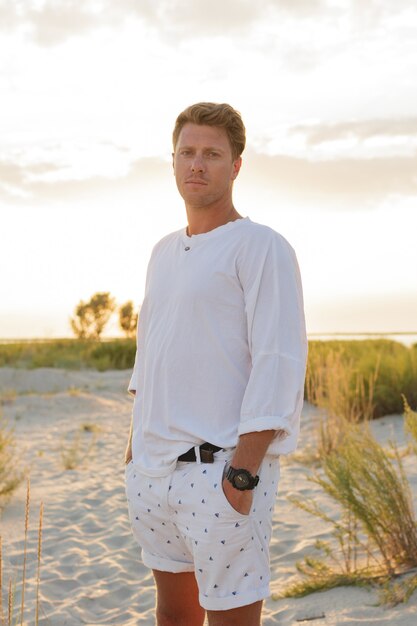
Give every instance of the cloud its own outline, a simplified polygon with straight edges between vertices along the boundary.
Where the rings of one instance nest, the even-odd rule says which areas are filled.
[[[136,4],[138,15],[151,25],[162,30],[165,34],[195,38],[203,36],[209,36],[237,34],[242,35],[264,16],[266,12],[278,4],[272,0],[259,0],[255,2],[251,0],[211,0],[207,2],[203,0],[161,0],[157,2],[146,0],[147,12],[142,5]]]
[[[38,176],[58,171],[63,167],[51,162],[45,161],[23,165],[23,164],[11,159],[10,160],[2,159],[0,162],[0,181],[11,185],[22,186],[26,184],[31,179]]]
[[[171,174],[171,165],[162,159],[156,158],[141,158],[131,162],[128,174],[115,177],[104,176],[99,174],[82,178],[71,178],[62,166],[47,162],[43,162],[27,165],[20,164],[13,161],[0,160],[0,198],[9,204],[14,203],[23,204],[45,202],[53,202],[77,198],[88,195],[102,196],[127,190],[135,190],[141,194],[146,186],[160,184],[164,179],[168,181]],[[48,181],[48,174],[52,175]]]
[[[104,26],[111,26],[135,17],[148,26],[169,37],[176,36],[199,37],[203,35],[225,35],[233,33],[240,33],[260,19],[267,8],[276,3],[272,0],[258,0],[257,4],[249,0],[213,0],[209,3],[202,0],[195,0],[191,3],[187,0],[117,0],[84,0],[80,2],[76,0],[46,0],[41,4],[28,0],[24,2],[0,0],[0,24],[6,29],[23,27],[27,28],[36,42],[45,46],[57,44],[73,36],[81,35],[88,31]]]
[[[273,156],[252,151],[248,149],[244,156],[244,169],[241,177],[248,186],[265,190],[277,196],[314,205],[357,208],[362,209],[372,207],[392,195],[417,196],[417,155],[366,159],[341,158],[315,161],[304,158],[298,158],[283,154]],[[98,174],[82,178],[71,178],[70,171],[52,163],[45,162],[27,165],[4,161],[0,163],[0,198],[9,203],[25,203],[54,202],[88,196],[105,196],[127,192],[141,196],[162,185],[171,183],[171,164],[161,158],[141,158],[131,162],[127,174],[113,177]]]
[[[111,9],[111,0],[84,0],[80,2],[73,0],[46,0],[39,2],[32,0],[17,0],[13,2],[6,0],[0,0],[0,29],[8,31],[15,29],[22,29],[25,33],[29,32],[31,36],[38,44],[46,46],[58,44],[70,37],[79,35],[103,25],[107,23],[111,24],[115,17]]]
[[[24,173],[22,167],[15,163],[14,162],[0,161],[0,182],[13,186],[20,187],[24,182]]]
[[[101,20],[99,16],[89,9],[88,4],[80,3],[77,4],[66,1],[59,4],[55,3],[45,3],[43,10],[29,10],[27,13],[27,20],[31,27],[35,41],[39,44],[45,46],[58,44],[67,38],[72,35],[81,35],[96,27]]]
[[[367,159],[353,159],[343,158],[316,161],[284,155],[271,156],[248,151],[246,158],[247,179],[263,188],[271,187],[279,194],[306,202],[318,202],[322,204],[335,203],[339,206],[355,208],[364,208],[375,205],[390,195],[417,196],[417,155]]]
[[[353,138],[362,141],[377,137],[406,137],[417,136],[417,117],[407,117],[409,118],[353,121],[331,124],[314,124],[310,125],[306,124],[293,126],[289,131],[290,135],[298,133],[305,135],[307,145],[312,146],[317,146],[323,143],[333,141],[349,138]]]
[[[415,10],[415,2],[412,0],[402,0],[402,2],[393,2],[390,0],[351,0],[350,12],[353,23],[358,23],[365,27],[376,27],[380,22],[393,16],[398,15],[409,10]]]
[[[28,27],[35,41],[41,45],[54,45],[72,37],[103,26],[112,26],[135,16],[148,27],[153,28],[160,34],[170,39],[184,37],[193,39],[206,36],[223,36],[234,35],[245,36],[255,23],[261,20],[282,15],[292,15],[296,17],[307,17],[327,10],[326,2],[322,0],[259,0],[201,0],[138,0],[63,0],[45,0],[41,2],[33,0],[16,1],[0,0],[0,24],[5,28]]]
[[[8,32],[13,29],[22,28],[30,33],[34,40],[41,45],[54,45],[74,35],[82,34],[88,30],[97,26],[100,21],[94,8],[97,4],[90,1],[77,3],[72,0],[62,0],[58,3],[51,0],[45,0],[42,4],[29,0],[25,2],[20,1],[12,2],[5,0],[0,0],[0,28]]]

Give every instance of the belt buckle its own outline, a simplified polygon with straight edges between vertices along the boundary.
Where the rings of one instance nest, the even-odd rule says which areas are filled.
[[[200,449],[200,454],[201,462],[204,463],[213,463],[214,461],[214,452],[211,450]]]

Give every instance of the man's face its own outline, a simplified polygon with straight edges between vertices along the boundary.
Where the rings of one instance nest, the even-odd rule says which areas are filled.
[[[181,130],[173,156],[173,164],[177,187],[187,206],[194,208],[207,208],[223,202],[231,202],[232,186],[241,166],[241,158],[233,159],[231,147],[226,132],[223,128],[186,123]]]

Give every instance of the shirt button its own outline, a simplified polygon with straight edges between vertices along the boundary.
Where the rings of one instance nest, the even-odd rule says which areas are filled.
[[[190,247],[188,246],[184,248],[185,251],[189,251],[190,249]]]

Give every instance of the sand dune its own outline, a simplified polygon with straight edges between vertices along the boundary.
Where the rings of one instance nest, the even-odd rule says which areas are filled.
[[[16,455],[17,466],[30,472],[31,486],[31,526],[28,555],[30,581],[26,592],[27,624],[34,624],[34,614],[37,519],[40,501],[44,501],[44,519],[40,625],[45,626],[113,625],[120,626],[154,625],[154,586],[151,574],[139,561],[137,548],[130,533],[124,490],[123,454],[130,421],[131,400],[125,392],[130,372],[75,372],[43,368],[30,371],[0,368],[0,389],[7,392],[8,401],[3,407],[4,416],[14,424],[18,449]],[[263,626],[289,626],[307,624],[334,626],[367,625],[414,626],[417,622],[417,593],[407,604],[388,609],[376,606],[377,594],[363,589],[340,588],[299,599],[267,600],[264,609]],[[274,517],[274,530],[271,555],[272,590],[276,593],[296,577],[295,562],[314,551],[313,544],[317,538],[329,539],[329,527],[289,504],[287,497],[290,493],[321,496],[319,489],[307,481],[308,469],[290,458],[283,463],[280,490]],[[20,571],[23,550],[25,485],[22,484],[2,514],[1,527],[5,552],[5,573]],[[61,454],[64,439],[69,437],[84,425],[87,429],[96,424],[98,432],[82,432],[81,439],[86,448],[95,441],[82,465],[73,470],[63,469]],[[377,437],[381,442],[394,437],[403,442],[402,417],[390,416],[376,421],[372,426]],[[315,407],[306,405],[303,414],[304,425],[300,449],[312,444],[312,422],[317,414]],[[416,495],[417,491],[416,458],[410,455],[404,460]]]

